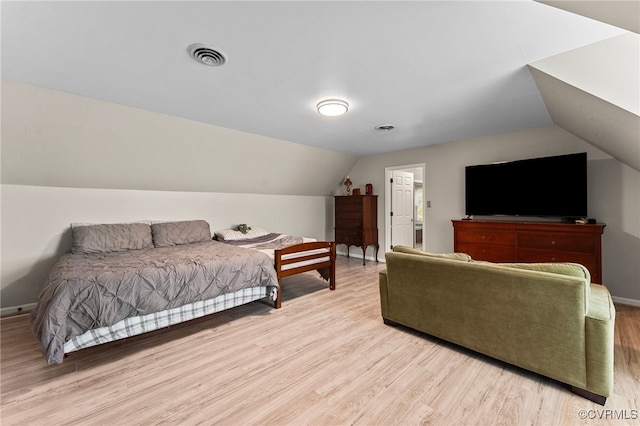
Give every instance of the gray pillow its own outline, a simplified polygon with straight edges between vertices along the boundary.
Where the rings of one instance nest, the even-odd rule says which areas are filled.
[[[130,223],[126,224],[100,224],[92,225],[72,226],[72,253],[85,253],[116,252],[139,249],[152,248],[153,246],[150,224],[142,223]]]
[[[162,247],[186,244],[211,240],[211,234],[208,222],[201,220],[195,220],[191,221],[172,222],[158,223],[153,223],[151,227],[153,238],[153,243],[155,247]]]

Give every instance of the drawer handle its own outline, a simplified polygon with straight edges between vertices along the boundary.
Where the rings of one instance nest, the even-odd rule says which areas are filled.
[[[551,245],[555,245],[556,243],[553,239],[551,242]]]
[[[557,258],[553,257],[550,259],[555,262],[557,260],[555,259]]]
[[[484,236],[483,234],[481,238],[484,240],[486,238],[485,234]]]

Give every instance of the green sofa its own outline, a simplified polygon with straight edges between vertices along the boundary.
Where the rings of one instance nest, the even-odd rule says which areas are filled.
[[[573,392],[603,405],[610,394],[613,386],[614,332],[615,309],[607,288],[597,284],[591,284],[588,270],[581,265],[569,263],[503,264],[474,261],[465,253],[432,254],[397,245],[393,251],[386,253],[386,269],[380,272],[379,277],[382,316],[385,324],[406,326],[570,385]]]

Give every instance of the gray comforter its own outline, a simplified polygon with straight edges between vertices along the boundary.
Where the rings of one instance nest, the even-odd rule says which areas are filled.
[[[31,314],[31,326],[50,364],[62,362],[64,354],[63,346],[66,341],[91,329],[111,325],[126,318],[152,313],[211,298],[245,288],[261,286],[279,286],[272,261],[268,256],[257,251],[233,246],[215,241],[112,253],[64,254],[54,266],[40,295],[36,308]]]

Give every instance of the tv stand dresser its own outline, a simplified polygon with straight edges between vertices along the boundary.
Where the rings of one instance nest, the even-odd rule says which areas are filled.
[[[601,239],[605,224],[579,224],[548,222],[532,222],[473,220],[453,220],[454,234],[454,251],[466,253],[474,259],[495,262],[570,262],[582,264],[589,270],[592,282],[602,284]]]

